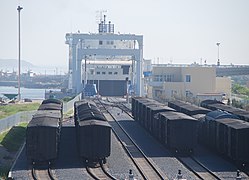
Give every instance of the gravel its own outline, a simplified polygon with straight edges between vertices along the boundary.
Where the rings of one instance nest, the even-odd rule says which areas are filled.
[[[78,154],[76,146],[76,141],[75,130],[74,126],[69,124],[70,125],[63,125],[63,126],[61,130],[61,140],[58,159],[54,167],[56,176],[59,179],[92,179],[87,173],[85,168],[85,164],[84,164],[82,159],[78,156]]]
[[[14,179],[22,180],[23,179],[28,179],[32,178],[31,171],[31,167],[29,166],[28,165],[26,154],[26,150],[25,145],[21,152],[17,160],[16,161],[15,165],[12,170],[11,172],[11,176],[15,178]]]
[[[112,135],[112,139],[111,137],[112,143],[111,152],[111,156],[107,158],[107,167],[109,168],[109,172],[115,177],[118,179],[128,179],[129,171],[131,169],[133,173],[135,178],[140,179],[142,179],[141,175],[139,173],[127,154],[121,145],[116,138],[116,137],[113,132]]]
[[[232,180],[236,179],[236,175],[237,168],[231,163],[224,159],[218,155],[205,149],[202,147],[198,147],[196,150],[195,156],[194,157],[200,161],[203,165],[217,174],[220,178],[225,179]],[[243,173],[241,173],[242,180],[243,179],[248,179],[248,176]]]
[[[110,110],[119,120],[119,122],[122,126],[129,134],[140,148],[144,150],[143,151],[146,155],[147,156],[153,160],[154,162],[169,179],[173,179],[177,176],[178,170],[182,170],[183,178],[190,179],[197,179],[196,176],[185,167],[174,157],[173,157],[171,152],[170,152],[165,148],[156,140],[143,128],[135,121],[131,120],[129,120],[130,118],[126,114],[121,112],[120,110],[116,110],[116,108],[111,108]]]

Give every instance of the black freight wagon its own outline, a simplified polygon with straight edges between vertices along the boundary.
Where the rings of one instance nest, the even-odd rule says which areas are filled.
[[[110,156],[111,150],[111,127],[104,116],[93,102],[85,101],[81,101],[74,104],[74,111],[76,131],[76,139],[79,153],[80,157],[83,157],[86,161],[91,162],[97,162],[101,161],[105,163],[105,158]]]
[[[181,107],[187,104],[182,101],[176,100],[173,101],[169,101],[168,104],[168,106],[174,109],[179,112],[181,112]]]
[[[216,121],[220,120],[218,119],[230,118],[234,119],[238,119],[238,117],[234,115],[224,111],[219,110],[213,111],[212,111],[206,114],[205,118],[205,122],[201,124],[203,127],[203,129],[206,129],[206,134],[203,134],[202,140],[203,138],[203,144],[207,145],[210,149],[216,149],[216,138],[217,128]]]
[[[101,160],[104,162],[106,157],[110,156],[111,148],[111,127],[107,121],[91,120],[87,120],[85,121],[80,121],[79,124],[79,129],[78,133],[79,141],[78,143],[80,156],[87,160],[91,162],[97,162]]]
[[[195,105],[184,102],[183,101],[175,100],[176,101],[172,101],[168,102],[168,106],[177,110],[178,111],[188,115],[191,116],[198,114],[205,114],[211,111],[208,109],[204,109],[206,108],[199,107]]]
[[[150,101],[146,102],[143,102],[141,107],[142,109],[142,113],[140,115],[140,121],[143,126],[150,132],[151,127],[150,116],[148,109],[148,107],[153,106],[157,106],[162,105],[158,102],[154,101]]]
[[[190,116],[191,116],[199,114],[205,114],[211,111],[208,109],[206,109],[201,107],[195,106],[197,105],[186,104],[186,105],[181,107],[181,112],[186,114]]]
[[[145,122],[146,122],[145,118],[146,116],[146,105],[153,104],[155,103],[155,101],[150,99],[144,98],[145,99],[140,99],[137,101],[136,108],[136,113],[135,111],[136,117],[135,115],[136,119],[134,120],[137,120],[142,126],[146,126]]]
[[[226,105],[220,104],[212,104],[214,105],[210,105],[210,107],[219,109],[225,111],[226,111],[232,114],[237,115],[241,120],[248,121],[249,123],[249,112],[241,109]]]
[[[239,119],[249,122],[249,112],[242,109],[237,108],[230,106],[218,103],[217,104],[213,104],[207,105],[207,109],[208,108],[212,110],[220,110],[225,111],[238,116],[239,118]]]
[[[197,144],[197,132],[199,124],[199,120],[196,119],[182,113],[170,111],[166,112],[161,112],[159,113],[160,125],[159,125],[161,129],[160,141],[169,148],[175,152],[180,153],[184,153],[190,154],[188,153],[194,152],[193,151]]]
[[[216,128],[216,151],[221,154],[226,156],[228,155],[228,151],[229,145],[228,146],[229,141],[228,126],[228,124],[236,124],[238,123],[238,119],[226,118],[222,119],[215,120]]]
[[[51,161],[57,158],[59,144],[60,134],[60,129],[61,127],[60,122],[60,118],[39,115],[40,116],[34,116],[30,122],[27,127],[26,134],[26,152],[28,160],[34,162],[44,162]]]
[[[157,104],[148,106],[147,107],[147,117],[148,125],[149,129],[148,130],[152,133],[154,137],[158,138],[159,136],[159,131],[158,133],[159,126],[159,122],[156,117],[155,119],[154,117],[155,115],[160,112],[171,111],[175,111],[175,110],[171,108],[160,103]]]
[[[57,99],[45,99],[47,100],[43,100],[42,104],[48,104],[49,103],[58,104],[62,106],[63,106],[63,105],[62,101],[61,101]]]
[[[236,124],[228,124],[228,133],[230,138],[228,142],[229,149],[228,153],[228,157],[237,162],[237,163],[246,164],[248,165],[249,161],[249,143],[248,139],[249,135],[249,123],[247,122],[240,121]]]
[[[248,139],[249,135],[249,123],[247,122],[236,119],[229,119],[231,120],[226,119],[222,119],[218,121],[217,120],[218,128],[217,138],[220,144],[223,140],[224,142],[224,147],[219,147],[218,145],[217,151],[223,153],[228,157],[234,161],[239,165],[247,165],[248,167],[249,159],[249,143]]]
[[[41,104],[38,109],[39,110],[60,110],[62,114],[63,112],[63,110],[61,105],[60,104],[48,103],[46,104]]]
[[[132,116],[135,117],[136,107],[137,109],[136,105],[138,100],[144,98],[142,97],[132,97]],[[135,119],[135,118],[134,117],[134,119]]]
[[[209,108],[209,105],[216,104],[225,104],[221,102],[216,100],[206,99],[208,100],[203,100],[200,104],[201,107],[208,108],[209,110],[208,106]]]

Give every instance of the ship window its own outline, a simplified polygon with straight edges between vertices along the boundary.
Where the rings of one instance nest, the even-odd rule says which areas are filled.
[[[99,45],[102,45],[103,43],[103,41],[99,41]]]
[[[118,72],[114,72],[114,74],[118,74]]]
[[[100,74],[100,72],[97,72],[97,74]]]
[[[102,72],[102,74],[106,74],[106,72]]]
[[[112,73],[113,72],[109,72],[107,73],[111,75]]]

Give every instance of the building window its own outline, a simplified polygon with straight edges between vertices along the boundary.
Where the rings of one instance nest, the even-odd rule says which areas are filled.
[[[91,76],[92,75],[94,74],[94,70],[92,68],[90,71]]]
[[[100,72],[95,73],[98,74],[100,74]]]
[[[167,75],[166,78],[166,82],[172,82],[172,75]]]
[[[109,75],[113,74],[111,73],[113,72],[108,72]]]
[[[186,82],[191,82],[191,76],[190,75],[186,75]]]
[[[102,72],[102,74],[106,74],[106,72]]]
[[[159,75],[155,75],[154,77],[154,81],[157,82],[159,82],[160,76]]]

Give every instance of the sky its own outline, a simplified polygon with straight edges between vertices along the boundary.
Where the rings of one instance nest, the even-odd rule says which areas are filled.
[[[219,41],[220,59],[221,64],[249,64],[249,0],[127,0],[123,1],[119,0],[93,0],[89,1],[83,0],[44,0],[40,1],[36,0],[0,0],[0,59],[18,59],[18,20],[17,5],[24,7],[21,13],[21,59],[25,60],[39,66],[68,66],[68,45],[65,44],[65,34],[69,32],[77,32],[79,29],[81,33],[97,33],[97,25],[96,16],[100,10],[106,11],[107,20],[115,24],[115,33],[127,33],[143,35],[144,39],[144,59],[151,59],[153,63],[160,63],[189,64],[194,62],[201,63],[216,64],[218,48],[216,44]]]

